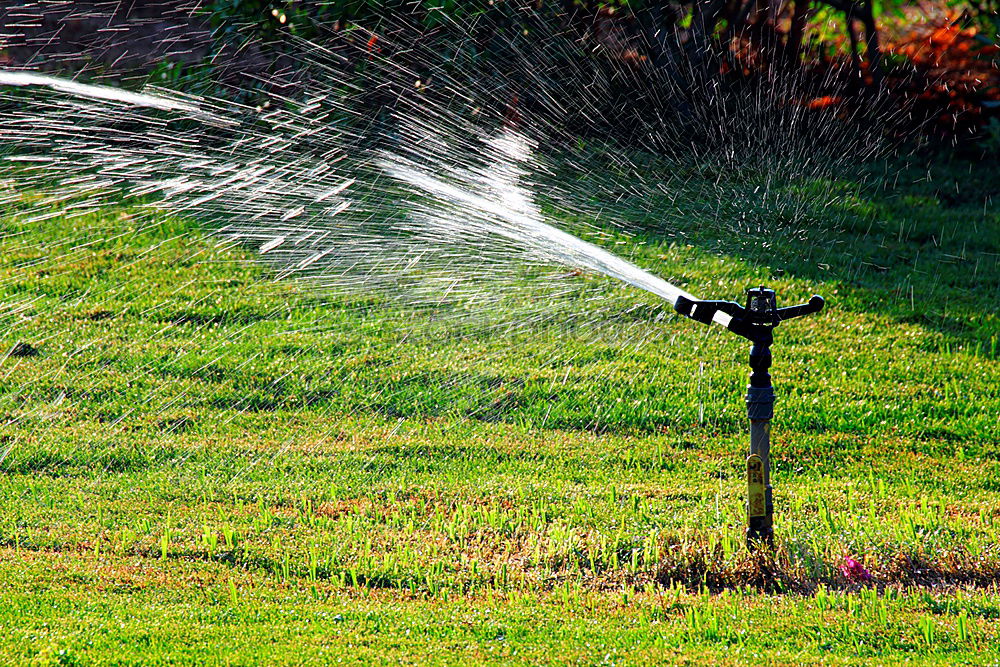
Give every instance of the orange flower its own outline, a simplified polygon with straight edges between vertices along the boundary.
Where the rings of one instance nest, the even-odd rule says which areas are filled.
[[[821,96],[823,97],[818,97],[811,100],[806,104],[807,108],[815,110],[816,109],[821,109],[830,107],[842,103],[842,98],[838,96]]]

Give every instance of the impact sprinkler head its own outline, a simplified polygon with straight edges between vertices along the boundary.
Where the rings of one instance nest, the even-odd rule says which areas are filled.
[[[748,289],[745,307],[730,301],[703,301],[679,296],[674,305],[678,313],[707,324],[718,321],[735,333],[751,341],[752,346],[748,361],[752,370],[745,400],[750,424],[751,443],[750,454],[746,461],[747,481],[748,546],[753,549],[762,544],[773,545],[773,504],[770,480],[770,421],[773,416],[774,395],[769,370],[772,359],[770,348],[773,342],[773,329],[783,321],[821,311],[825,304],[824,299],[816,294],[807,303],[778,309],[775,291],[764,286]]]
[[[758,345],[769,346],[773,341],[772,331],[780,322],[820,311],[825,306],[825,300],[820,295],[814,295],[807,303],[778,309],[775,291],[763,286],[747,290],[747,303],[746,308],[732,301],[694,300],[680,295],[674,305],[676,312],[706,324],[711,323],[717,312],[725,313],[731,318],[726,328]]]

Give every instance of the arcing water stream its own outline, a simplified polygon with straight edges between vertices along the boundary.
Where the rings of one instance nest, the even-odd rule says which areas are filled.
[[[541,212],[528,193],[518,184],[521,173],[516,167],[518,162],[529,160],[531,147],[525,137],[509,130],[489,142],[508,159],[494,163],[480,173],[468,174],[467,182],[476,182],[489,191],[488,195],[442,181],[432,173],[400,157],[387,154],[378,162],[388,175],[413,187],[418,194],[432,197],[446,208],[458,208],[464,214],[460,216],[437,216],[430,218],[440,225],[440,232],[450,237],[477,232],[497,235],[516,242],[533,254],[572,267],[583,267],[622,281],[656,295],[674,306],[679,296],[695,299],[690,294],[605,250],[545,223]],[[715,321],[724,326],[729,323],[729,316],[718,311]]]
[[[341,265],[362,263],[373,248],[368,244],[342,244],[343,239],[361,236],[347,212],[356,203],[350,198],[360,179],[389,177],[422,199],[418,207],[434,209],[409,217],[410,231],[420,230],[426,238],[453,244],[499,237],[515,243],[526,258],[601,273],[657,295],[673,305],[679,295],[693,298],[690,294],[595,245],[546,223],[533,195],[520,181],[527,174],[521,166],[533,160],[531,141],[514,129],[504,128],[481,142],[489,157],[483,168],[437,164],[421,165],[408,156],[381,150],[374,162],[380,171],[369,174],[344,172],[324,163],[287,165],[267,158],[249,164],[217,162],[233,147],[220,148],[213,154],[199,155],[181,135],[155,148],[172,164],[176,174],[166,177],[159,171],[154,150],[145,141],[100,143],[108,128],[101,128],[84,144],[78,125],[60,126],[50,116],[48,128],[41,117],[19,136],[6,132],[15,150],[6,160],[51,165],[53,174],[68,169],[73,175],[63,184],[62,196],[109,185],[102,178],[113,177],[115,186],[135,195],[162,194],[157,206],[198,216],[218,204],[235,205],[232,196],[246,197],[223,230],[260,241],[259,254],[280,258],[284,243],[302,246],[302,239],[310,239],[305,248],[284,256],[285,263],[277,271],[286,274],[324,266],[323,260]],[[83,100],[79,107],[85,114],[93,110],[87,100],[111,103],[106,115],[125,105],[132,116],[139,109],[173,112],[189,121],[238,125],[211,109],[202,109],[196,102],[169,98],[159,94],[137,93],[26,72],[0,70],[0,86],[44,87],[65,95],[62,108]],[[382,209],[369,210],[361,220],[366,231],[383,229],[387,237],[398,230],[369,217],[396,218],[391,209],[408,209],[408,201],[389,197],[377,202]],[[57,141],[63,132],[65,144],[56,143],[49,156],[19,153],[18,144],[41,133],[43,141]],[[301,228],[287,224],[322,202],[335,202]],[[285,192],[284,182],[299,181],[314,176],[310,191]],[[426,133],[415,140],[410,128],[411,141],[421,145],[448,141],[448,136]],[[67,164],[61,145],[80,162]],[[192,176],[198,169],[211,175],[212,181]],[[276,230],[266,225],[268,215],[281,224]],[[725,326],[729,317],[719,312],[716,320]],[[272,207],[288,200],[285,211]],[[260,201],[273,194],[280,202]],[[269,148],[281,144],[272,137]],[[252,203],[272,208],[248,208]]]

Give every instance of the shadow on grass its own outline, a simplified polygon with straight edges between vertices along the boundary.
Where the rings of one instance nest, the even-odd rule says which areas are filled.
[[[615,211],[651,241],[670,242],[680,240],[711,255],[734,257],[775,279],[788,276],[839,289],[837,295],[827,294],[831,307],[885,315],[898,324],[915,325],[940,335],[927,351],[949,353],[960,348],[981,358],[1000,359],[1000,217],[991,200],[997,194],[993,175],[1000,162],[965,162],[938,154],[928,166],[914,167],[901,161],[868,164],[821,179],[782,182],[768,174],[740,174],[738,179],[720,178],[713,183],[680,179],[677,186],[654,198],[623,197]],[[738,295],[704,297],[739,300]]]

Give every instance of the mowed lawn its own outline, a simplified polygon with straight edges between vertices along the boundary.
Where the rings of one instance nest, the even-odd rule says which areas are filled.
[[[902,171],[895,189],[860,188],[837,230],[824,231],[821,211],[807,242],[752,243],[723,255],[709,242],[708,203],[683,235],[648,229],[620,245],[642,265],[707,298],[739,298],[746,286],[775,286],[786,304],[823,293],[829,310],[778,328],[773,373],[779,398],[773,436],[777,552],[751,556],[743,546],[746,344],[727,333],[671,317],[657,320],[655,299],[586,275],[571,278],[596,287],[574,301],[539,283],[536,302],[567,311],[568,319],[537,320],[498,335],[450,328],[377,295],[329,293],[275,277],[245,249],[218,243],[192,220],[145,216],[134,206],[108,206],[99,214],[35,218],[31,192],[0,213],[0,508],[0,664],[328,664],[332,663],[499,664],[858,664],[996,664],[1000,656],[1000,214],[986,196],[991,180],[967,165]]]

